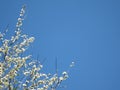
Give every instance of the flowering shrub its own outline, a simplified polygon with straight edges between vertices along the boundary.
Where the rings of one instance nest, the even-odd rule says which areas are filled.
[[[61,76],[57,76],[59,75],[56,73],[54,75],[43,73],[42,74],[41,70],[43,66],[39,61],[31,60],[31,55],[25,56],[23,56],[23,54],[31,43],[33,42],[35,38],[33,37],[28,37],[28,35],[24,34],[22,34],[21,29],[21,28],[24,18],[23,19],[25,11],[25,6],[23,6],[20,13],[16,26],[15,34],[9,39],[5,39],[5,36],[7,31],[3,33],[0,33],[0,69],[0,90],[54,90],[60,85],[62,81],[66,80],[68,77],[68,72],[64,71]],[[69,66],[72,67],[74,63],[75,62],[71,62],[73,63]]]

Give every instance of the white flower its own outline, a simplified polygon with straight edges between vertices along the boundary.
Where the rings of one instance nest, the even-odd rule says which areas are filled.
[[[25,48],[21,48],[22,52],[26,51],[25,50]]]
[[[0,48],[0,53],[2,50],[2,48]]]
[[[63,77],[59,77],[59,80],[62,81],[65,79]]]
[[[75,62],[72,62],[70,65],[70,67],[73,67],[75,64]]]
[[[27,75],[31,73],[27,71],[22,74]]]
[[[66,75],[67,75],[67,71],[66,73],[65,71],[61,74]]]
[[[22,85],[25,87],[28,85],[24,84]]]
[[[29,40],[29,42],[33,42],[35,38],[34,37],[30,37]]]
[[[26,83],[29,83],[28,79],[27,81],[26,79]]]

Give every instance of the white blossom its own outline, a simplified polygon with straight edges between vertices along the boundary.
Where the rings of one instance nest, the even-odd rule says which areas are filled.
[[[50,90],[55,90],[56,86],[58,86],[60,83],[68,78],[68,73],[65,71],[63,72],[61,76],[60,76],[56,73],[52,75],[51,73],[47,74],[48,73],[42,73],[41,70],[43,67],[43,66],[40,62],[33,60],[32,61],[31,55],[24,56],[24,52],[26,51],[29,46],[35,39],[34,37],[28,37],[28,35],[24,34],[21,33],[22,29],[21,29],[23,22],[24,18],[23,17],[25,13],[25,6],[23,6],[23,7],[21,10],[20,15],[16,24],[16,28],[15,33],[10,39],[5,39],[4,36],[5,34],[0,33],[0,40],[2,43],[2,45],[0,47],[0,83],[0,90],[16,90],[14,86],[19,86],[19,88],[17,90],[47,90],[52,89]],[[71,67],[75,64],[74,63],[73,61]],[[20,77],[22,77],[23,76],[22,80]]]

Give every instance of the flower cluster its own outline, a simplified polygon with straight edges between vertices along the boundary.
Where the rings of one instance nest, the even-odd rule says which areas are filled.
[[[22,34],[21,29],[22,24],[24,19],[25,7],[26,6],[23,6],[20,13],[16,26],[15,34],[9,39],[5,39],[4,37],[5,35],[4,33],[0,33],[0,42],[2,43],[0,47],[0,90],[50,90],[48,89],[54,90],[60,85],[62,81],[66,80],[68,77],[68,72],[64,71],[61,76],[57,76],[59,75],[56,73],[54,75],[43,73],[42,74],[41,70],[43,67],[43,66],[39,61],[31,60],[31,55],[25,56],[23,55],[29,45],[33,42],[35,38],[33,37],[28,37],[28,35],[24,34]],[[72,67],[74,63],[73,61],[72,64],[70,67]]]

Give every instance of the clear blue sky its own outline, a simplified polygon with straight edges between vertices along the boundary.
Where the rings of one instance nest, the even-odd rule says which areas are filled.
[[[27,5],[26,15],[23,27],[23,32],[28,34],[31,36],[35,36],[36,40],[30,48],[29,52],[32,52],[35,59],[39,54],[39,59],[47,58],[44,64],[46,72],[50,71],[51,72],[55,72],[55,59],[57,56],[58,62],[58,68],[60,73],[63,70],[67,70],[69,65],[72,60],[76,60],[76,66],[70,70],[70,78],[61,85],[67,85],[67,88],[62,88],[57,90],[120,90],[120,0],[0,0],[0,32],[5,28],[8,23],[9,25],[10,33],[14,30],[18,15],[22,5],[25,4]]]

